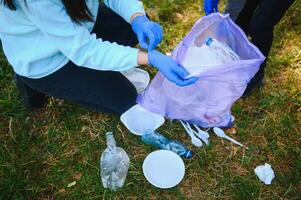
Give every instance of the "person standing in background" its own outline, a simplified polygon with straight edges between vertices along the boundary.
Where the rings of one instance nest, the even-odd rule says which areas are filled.
[[[273,38],[273,34],[274,26],[282,19],[286,12],[294,2],[296,0],[228,0],[228,3],[226,7],[226,13],[229,12],[230,16],[243,31],[251,38],[251,42],[258,47],[261,52],[268,58],[269,53],[272,45]],[[263,84],[266,61],[260,66],[260,68],[257,73],[249,83],[244,93],[243,97],[247,97],[252,93],[254,89],[262,86]],[[210,14],[214,12],[218,12],[218,0],[205,0],[204,7],[206,15]]]
[[[235,21],[242,10],[247,0],[228,0],[226,4],[226,7],[224,12],[225,14],[229,14],[231,19],[234,21]],[[207,15],[208,15],[214,12],[218,12],[218,0],[204,0],[204,10],[206,14]]]
[[[236,21],[237,18],[244,7],[245,4],[247,0],[228,0],[226,6],[224,13],[227,14],[229,14],[231,19],[234,21]]]

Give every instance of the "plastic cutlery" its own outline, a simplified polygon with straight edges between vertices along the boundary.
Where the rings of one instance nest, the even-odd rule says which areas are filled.
[[[207,138],[208,140],[209,136],[208,132],[205,131],[201,129],[196,125],[193,126],[197,129],[197,130],[199,134],[200,134],[202,138]]]
[[[244,147],[244,145],[238,142],[227,135],[225,133],[223,130],[217,127],[214,127],[213,130],[215,134],[219,137],[226,139],[240,146]],[[249,148],[247,147],[246,147],[247,149]]]
[[[204,131],[197,126],[195,125],[193,125],[197,131],[193,131],[195,135],[199,138],[207,145],[209,144],[209,139],[208,141],[209,135],[206,131]]]
[[[189,135],[194,138],[195,143],[199,145],[200,145],[200,147],[203,145],[202,140],[197,137],[196,137],[195,133],[196,133],[191,127],[189,123],[186,123],[187,126],[189,131]]]
[[[181,123],[188,134],[191,138],[191,141],[194,146],[198,147],[202,147],[203,144],[201,140],[196,137],[193,133],[189,125],[183,124],[185,123],[180,120]]]

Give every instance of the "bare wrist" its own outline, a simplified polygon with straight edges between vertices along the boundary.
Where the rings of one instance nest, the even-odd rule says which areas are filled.
[[[143,50],[139,50],[138,55],[138,65],[148,65],[148,54],[147,52]]]
[[[138,12],[139,13],[135,13],[131,16],[130,20],[130,24],[132,24],[133,20],[137,17],[139,16],[143,16],[146,14],[142,13]]]

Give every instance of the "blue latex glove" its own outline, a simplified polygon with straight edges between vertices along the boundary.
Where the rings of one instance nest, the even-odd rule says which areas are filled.
[[[218,12],[218,0],[204,0],[204,8],[206,15],[208,15],[214,12]]]
[[[193,77],[186,79],[186,78],[189,74],[186,70],[185,68],[178,64],[173,60],[169,57],[155,50],[148,52],[148,56],[149,64],[158,69],[167,79],[176,84],[180,86],[186,86],[190,85],[194,83],[199,79],[195,77]]]
[[[132,22],[132,28],[133,30],[136,34],[138,38],[139,43],[142,48],[150,51],[156,48],[158,44],[162,41],[163,35],[163,30],[161,26],[157,23],[150,21],[145,15],[143,16],[139,16],[135,18]]]

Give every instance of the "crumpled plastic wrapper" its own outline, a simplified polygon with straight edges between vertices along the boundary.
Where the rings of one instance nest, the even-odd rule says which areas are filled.
[[[265,183],[267,185],[271,185],[271,183],[275,176],[274,172],[270,164],[265,163],[265,165],[261,165],[256,167],[254,171],[255,171],[255,173],[261,181]]]

